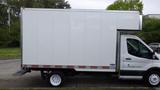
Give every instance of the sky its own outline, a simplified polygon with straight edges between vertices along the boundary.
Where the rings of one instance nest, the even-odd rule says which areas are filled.
[[[74,9],[106,9],[106,7],[114,2],[116,0],[65,0],[69,2],[73,10]],[[160,0],[142,0],[144,5],[143,12],[143,14],[146,14],[144,15],[149,14],[160,14]]]

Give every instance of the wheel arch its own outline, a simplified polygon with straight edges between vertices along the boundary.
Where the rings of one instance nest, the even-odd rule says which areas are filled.
[[[143,77],[144,76],[148,73],[151,72],[156,71],[160,72],[160,67],[154,67],[150,68],[143,73]]]

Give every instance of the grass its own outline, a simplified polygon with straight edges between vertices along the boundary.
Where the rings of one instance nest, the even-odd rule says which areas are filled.
[[[123,88],[119,88],[121,87],[117,88],[112,87],[114,88],[98,88],[94,87],[96,88],[19,88],[15,89],[17,88],[5,89],[0,89],[1,90],[156,90],[153,88],[135,88],[137,87],[133,88],[135,87],[131,88],[130,87],[128,88],[129,87]]]
[[[21,53],[20,48],[0,48],[0,60],[13,59],[19,59],[21,55]]]

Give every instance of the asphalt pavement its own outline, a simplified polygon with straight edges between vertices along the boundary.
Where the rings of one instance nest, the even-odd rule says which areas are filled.
[[[18,70],[20,70],[21,60],[0,60],[0,87],[3,88],[14,88],[35,87],[35,88],[42,87],[51,87],[47,80],[45,80],[41,79],[40,72],[36,71],[34,71],[30,73],[28,73],[22,76],[13,76],[14,73]],[[63,85],[63,87],[145,87],[144,83],[142,81],[138,80],[119,80],[115,78],[109,77],[105,76],[107,77],[86,77],[76,76],[74,77],[70,77],[66,79]]]

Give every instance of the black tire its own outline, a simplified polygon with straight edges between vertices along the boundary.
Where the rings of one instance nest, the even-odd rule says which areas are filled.
[[[63,85],[64,79],[63,73],[59,71],[54,71],[50,74],[49,81],[49,82],[52,87],[59,87]]]
[[[147,86],[152,87],[158,87],[160,83],[160,73],[157,71],[152,71],[144,75],[144,78],[143,78],[145,82],[146,85],[147,83]]]

